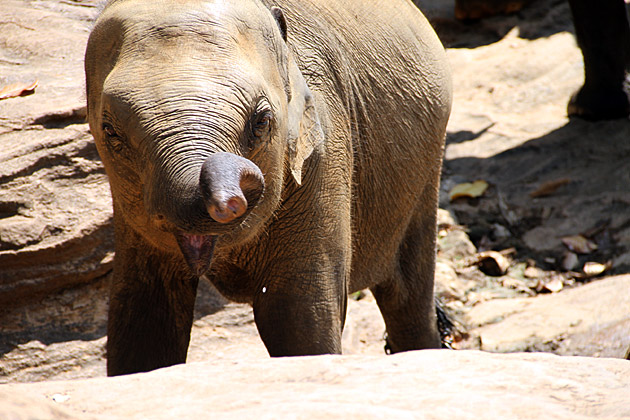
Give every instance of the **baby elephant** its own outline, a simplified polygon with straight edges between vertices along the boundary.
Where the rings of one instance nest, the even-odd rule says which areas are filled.
[[[451,82],[444,49],[423,15],[408,0],[162,0],[113,0],[105,7],[90,36],[85,59],[89,123],[110,181],[113,199],[116,253],[110,297],[107,352],[109,376],[144,371],[185,362],[199,277],[206,277],[227,299],[252,304],[257,328],[271,356],[340,353],[348,292],[370,287],[385,319],[389,347],[392,352],[439,347],[433,296],[436,211],[444,134],[451,107]]]

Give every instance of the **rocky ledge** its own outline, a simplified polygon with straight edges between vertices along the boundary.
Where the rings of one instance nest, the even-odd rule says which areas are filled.
[[[406,418],[443,419],[546,419],[630,418],[630,406],[627,392],[630,387],[630,362],[618,359],[564,357],[541,353],[495,354],[473,351],[430,350],[404,353],[391,356],[324,356],[250,360],[246,361],[193,363],[124,377],[6,385],[0,386],[0,418],[16,419],[100,419],[114,420],[191,418],[236,419],[248,418],[267,419],[285,418],[302,419],[350,418],[358,415],[361,419]]]

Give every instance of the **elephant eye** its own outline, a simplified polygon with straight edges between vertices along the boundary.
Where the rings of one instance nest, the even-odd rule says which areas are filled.
[[[123,147],[123,142],[121,137],[110,123],[103,123],[102,126],[103,133],[105,134],[105,138],[109,146],[116,152],[120,152]]]
[[[108,123],[103,123],[102,128],[103,132],[105,133],[107,137],[118,137],[118,135],[112,125]]]
[[[257,112],[254,117],[251,128],[252,134],[255,138],[261,138],[268,134],[271,128],[272,120],[272,115],[271,111],[266,110],[261,112]]]

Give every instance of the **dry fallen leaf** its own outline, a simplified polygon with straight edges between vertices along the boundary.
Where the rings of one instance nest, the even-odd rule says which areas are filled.
[[[38,80],[36,80],[30,84],[24,83],[14,83],[6,86],[0,89],[0,100],[5,99],[22,96],[25,96],[33,93],[35,89],[38,85]]]
[[[586,262],[584,265],[583,270],[584,274],[585,274],[590,277],[592,276],[596,276],[601,274],[610,268],[610,263],[603,264],[595,262]]]
[[[496,251],[485,251],[480,253],[479,253],[477,257],[480,270],[485,274],[492,276],[500,276],[506,273],[508,269],[510,264],[508,259],[500,253]]]
[[[559,188],[564,185],[568,184],[571,180],[567,178],[560,179],[549,181],[542,184],[534,191],[530,193],[530,197],[534,198],[547,196],[552,194]]]
[[[463,197],[468,197],[473,198],[481,196],[485,192],[488,187],[488,183],[482,180],[478,180],[471,183],[466,183],[458,184],[452,188],[449,194],[450,201]]]
[[[570,236],[561,238],[564,245],[570,250],[576,253],[581,254],[588,254],[597,249],[597,245],[593,242],[581,235]]]
[[[552,293],[554,293],[558,292],[563,289],[564,285],[561,279],[557,278],[555,278],[548,282],[548,283],[544,284],[544,290],[546,290]]]

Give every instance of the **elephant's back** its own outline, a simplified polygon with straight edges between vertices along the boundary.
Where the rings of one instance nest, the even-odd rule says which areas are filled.
[[[444,49],[437,36],[423,15],[409,0],[362,1],[358,0],[282,0],[287,18],[289,43],[311,88],[324,96],[330,115],[324,118],[333,123],[327,151],[344,149],[335,141],[348,142],[352,155],[353,264],[350,288],[354,290],[372,285],[390,273],[411,217],[420,208],[429,210],[434,206],[445,132],[451,105],[451,86],[450,73]],[[435,235],[431,227],[426,235]]]
[[[378,148],[379,141],[372,141],[373,137],[416,138],[420,144],[408,144],[411,151],[418,147],[432,147],[425,142],[435,143],[435,137],[442,136],[450,113],[452,90],[449,66],[443,46],[423,14],[408,0],[275,0],[284,9],[288,24],[288,42],[311,89],[325,96],[326,106],[338,108],[331,110],[333,118],[342,112],[350,124],[353,152],[359,159],[355,164],[360,166],[362,154],[369,160],[370,150],[362,150],[365,145]],[[393,121],[398,121],[398,126],[394,127]],[[437,147],[442,147],[440,138]]]
[[[317,90],[327,83],[332,83],[328,88],[343,96],[361,96],[366,92],[381,92],[385,97],[362,97],[361,102],[372,101],[380,106],[386,101],[400,105],[402,99],[408,102],[429,100],[437,105],[451,105],[451,87],[450,74],[443,46],[429,23],[417,7],[408,0],[275,0],[273,4],[278,4],[284,9],[288,24],[289,46],[294,50],[298,62],[310,86]],[[423,90],[428,86],[432,87],[426,95]],[[450,107],[443,114],[449,115]]]

